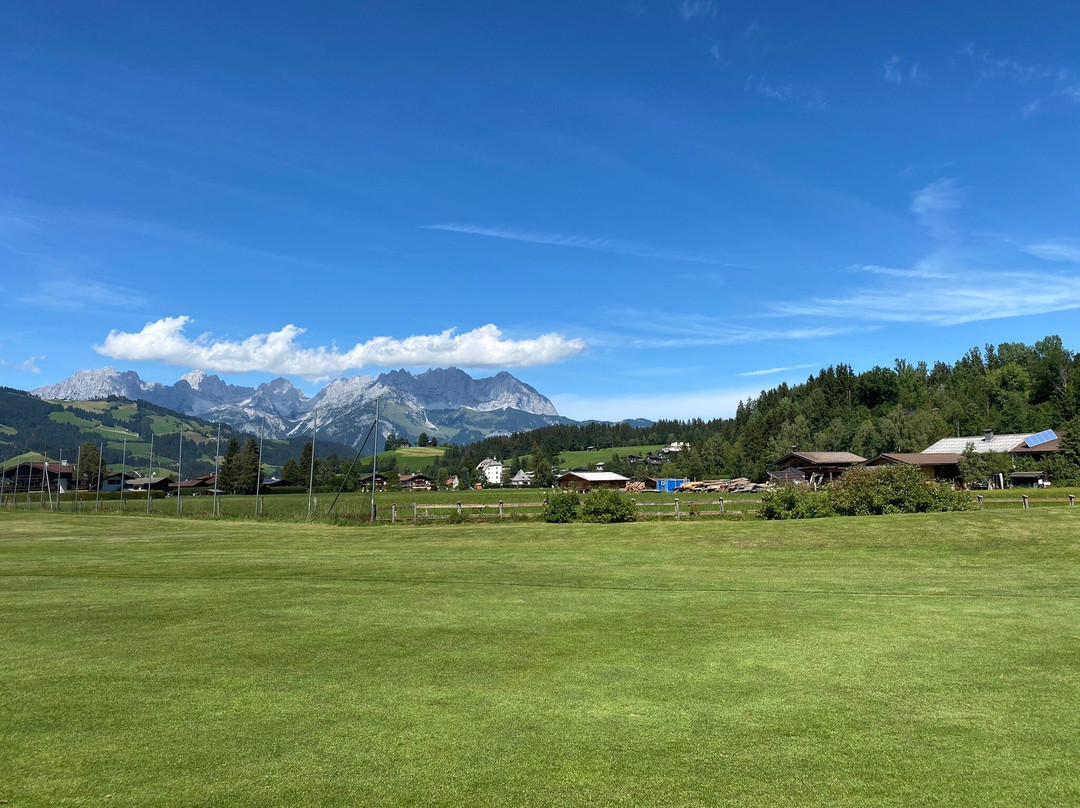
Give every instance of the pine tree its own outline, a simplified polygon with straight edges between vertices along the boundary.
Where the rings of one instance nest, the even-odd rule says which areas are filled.
[[[90,490],[96,490],[99,485],[98,473],[101,457],[98,446],[91,442],[85,442],[78,452],[78,466],[76,470],[78,485]],[[101,476],[107,475],[107,467],[101,463]]]
[[[232,437],[229,441],[225,454],[220,464],[217,485],[217,489],[225,493],[235,493],[237,489],[236,480],[237,459],[240,453],[240,446],[236,438]]]

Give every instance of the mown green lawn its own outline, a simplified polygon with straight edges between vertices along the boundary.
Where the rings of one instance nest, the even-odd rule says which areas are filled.
[[[643,523],[618,526],[482,525],[361,528],[0,511],[0,799],[12,806],[364,805],[1057,806],[1080,804],[1080,509],[1047,509],[771,523]]]

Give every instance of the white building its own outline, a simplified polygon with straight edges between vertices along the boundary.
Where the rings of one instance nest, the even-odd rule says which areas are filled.
[[[487,483],[492,484],[501,484],[502,482],[504,467],[502,461],[492,458],[482,460],[475,469],[482,472]]]

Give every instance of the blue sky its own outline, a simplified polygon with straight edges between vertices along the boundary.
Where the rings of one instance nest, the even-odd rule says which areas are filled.
[[[29,389],[105,363],[165,382],[197,367],[249,385],[283,374],[311,393],[332,377],[455,364],[479,375],[507,369],[545,393],[570,417],[710,417],[732,413],[738,399],[841,361],[863,369],[895,359],[954,360],[971,346],[1060,334],[1072,350],[1080,343],[1080,5],[994,3],[822,4],[626,0],[585,3],[233,3],[21,2],[5,3],[0,52],[0,384]]]

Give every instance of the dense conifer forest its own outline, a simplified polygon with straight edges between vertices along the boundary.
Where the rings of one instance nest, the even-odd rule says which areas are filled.
[[[1077,429],[1076,415],[1080,412],[1080,356],[1065,347],[1060,336],[1049,336],[1031,345],[1012,343],[974,347],[952,365],[939,360],[933,366],[896,359],[892,367],[875,367],[858,374],[846,363],[827,367],[797,386],[782,384],[740,404],[734,417],[709,420],[661,420],[648,427],[598,423],[554,426],[519,434],[489,438],[460,449],[452,446],[445,459],[449,469],[472,469],[483,457],[495,457],[528,467],[529,460],[517,461],[537,450],[550,459],[565,451],[686,441],[693,447],[669,469],[687,477],[740,476],[764,480],[769,464],[796,447],[808,451],[851,451],[868,458],[887,451],[918,452],[944,436],[978,435],[988,428],[1000,433]],[[617,461],[605,468],[626,471],[625,463]]]

